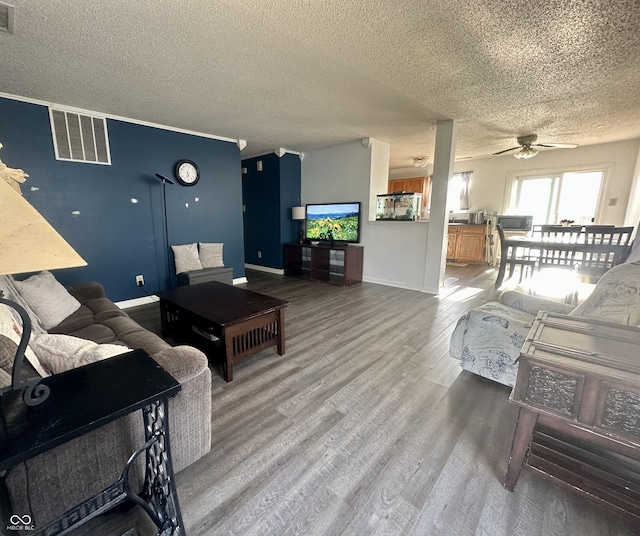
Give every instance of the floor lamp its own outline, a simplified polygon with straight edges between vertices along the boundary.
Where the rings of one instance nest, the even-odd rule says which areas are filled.
[[[155,175],[162,183],[162,192],[163,214],[164,233],[165,241],[165,254],[167,273],[167,288],[172,288],[171,279],[171,268],[169,255],[168,250],[169,252],[168,225],[167,221],[166,188],[166,183],[174,185],[174,182],[160,174],[156,173]]]

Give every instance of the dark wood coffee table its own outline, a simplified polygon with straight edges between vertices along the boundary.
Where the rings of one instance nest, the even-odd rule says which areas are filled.
[[[179,338],[193,334],[193,326],[205,334],[212,335],[220,339],[223,356],[223,378],[228,382],[233,381],[233,364],[243,358],[275,345],[279,355],[285,354],[284,309],[289,302],[218,282],[208,282],[190,286],[184,286],[158,293],[160,301],[162,336],[174,335]]]

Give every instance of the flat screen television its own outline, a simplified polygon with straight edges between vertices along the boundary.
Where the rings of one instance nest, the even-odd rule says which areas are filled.
[[[358,243],[360,239],[360,219],[361,206],[360,202],[348,202],[344,203],[306,204],[305,235],[306,240],[335,243]]]

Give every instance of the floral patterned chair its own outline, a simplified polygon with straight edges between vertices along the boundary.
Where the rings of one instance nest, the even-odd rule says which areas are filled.
[[[506,385],[514,386],[517,374],[517,359],[537,312],[541,310],[595,319],[612,323],[640,327],[640,261],[618,265],[609,270],[598,282],[592,294],[579,307],[513,291],[505,291],[500,297],[498,302],[490,302],[468,312],[458,320],[450,341],[450,356],[460,360],[463,369]]]

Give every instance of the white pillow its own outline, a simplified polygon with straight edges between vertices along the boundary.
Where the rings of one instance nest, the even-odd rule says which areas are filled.
[[[203,267],[199,257],[196,243],[188,244],[175,246],[171,246],[175,260],[176,274],[197,270],[201,270]]]
[[[201,263],[203,268],[209,268],[222,267],[224,266],[223,259],[223,243],[205,243],[199,242],[199,254]]]
[[[59,324],[78,309],[81,305],[49,271],[43,271],[23,281],[14,281],[16,288],[41,321],[43,327],[47,330]]]
[[[22,325],[14,318],[13,309],[6,305],[0,303],[0,333],[8,338],[18,345],[20,341],[22,333]],[[45,377],[49,375],[43,367],[29,345],[25,351],[25,357],[34,368],[41,376]]]
[[[131,351],[128,347],[122,345],[108,344],[98,344],[92,341],[61,334],[46,334],[34,336],[30,345],[45,369],[52,374],[56,374],[117,355]]]

